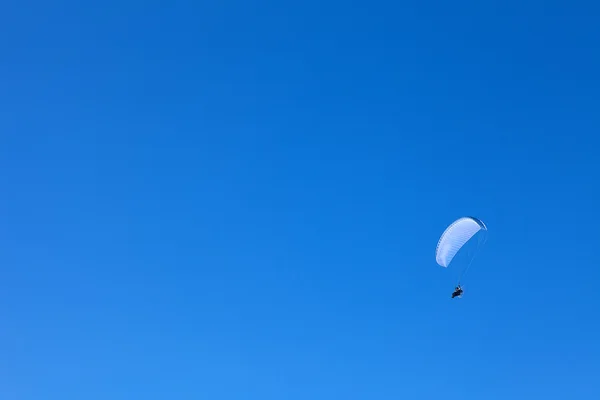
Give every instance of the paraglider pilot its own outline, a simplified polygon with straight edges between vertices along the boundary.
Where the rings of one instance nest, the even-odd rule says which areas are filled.
[[[459,285],[455,288],[455,290],[452,294],[452,298],[459,297],[462,295],[463,291],[459,283]]]

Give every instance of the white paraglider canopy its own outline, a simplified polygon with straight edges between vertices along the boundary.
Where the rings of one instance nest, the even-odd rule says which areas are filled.
[[[474,236],[481,230],[487,230],[486,225],[479,219],[472,217],[463,217],[453,222],[442,234],[438,242],[436,250],[436,262],[441,266],[445,268],[448,267],[459,250]]]

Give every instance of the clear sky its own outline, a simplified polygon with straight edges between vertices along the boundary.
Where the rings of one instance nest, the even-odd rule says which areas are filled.
[[[0,6],[0,396],[1,400],[310,399],[584,399],[600,398],[600,271],[598,262],[600,107],[598,2],[512,1],[435,2],[259,1],[5,1]],[[435,263],[434,250],[440,234],[450,222],[463,215],[476,215],[488,224],[490,238],[464,281],[467,291],[462,299],[449,299],[456,280]]]

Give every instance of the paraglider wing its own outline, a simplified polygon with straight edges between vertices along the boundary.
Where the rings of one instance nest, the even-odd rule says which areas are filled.
[[[461,248],[476,234],[481,230],[487,230],[487,228],[481,220],[471,217],[463,217],[454,222],[444,231],[439,240],[436,250],[436,260],[439,265],[443,267],[448,267],[454,257]]]

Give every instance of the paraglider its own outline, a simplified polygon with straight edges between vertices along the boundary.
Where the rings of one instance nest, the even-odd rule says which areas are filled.
[[[459,268],[460,272],[457,286],[452,294],[452,298],[458,297],[461,298],[464,291],[460,284],[462,278],[469,268],[478,250],[482,246],[486,239],[487,227],[482,221],[474,217],[462,217],[451,223],[442,234],[438,242],[436,249],[436,261],[442,268],[448,268],[454,261],[454,264],[464,264]]]
[[[452,298],[459,297],[459,298],[462,297],[463,290],[462,289],[460,285],[460,283],[455,289],[455,290],[452,294]]]

